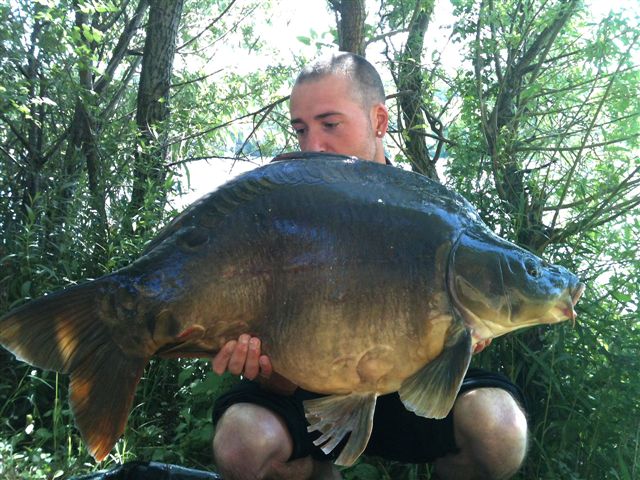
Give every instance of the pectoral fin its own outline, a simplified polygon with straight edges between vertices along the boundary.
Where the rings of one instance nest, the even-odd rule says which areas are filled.
[[[205,327],[195,324],[186,329],[177,336],[173,342],[169,342],[156,351],[155,355],[165,358],[192,357],[205,356],[206,352],[204,351],[202,346],[198,344],[198,340],[202,339],[206,331]]]
[[[344,466],[351,466],[365,449],[371,433],[377,394],[373,393],[367,393],[359,394],[354,393],[347,395],[334,395],[317,399],[304,401],[304,406],[309,424],[308,432],[320,431],[323,435],[313,442],[316,446],[320,446],[324,453],[328,454],[337,446],[346,435],[350,433],[349,439],[335,463]]]
[[[448,340],[439,356],[404,381],[398,393],[403,403],[407,409],[423,417],[440,419],[446,417],[452,408],[470,361],[472,352],[472,340],[470,332],[462,325],[454,324],[448,329],[447,336]]]

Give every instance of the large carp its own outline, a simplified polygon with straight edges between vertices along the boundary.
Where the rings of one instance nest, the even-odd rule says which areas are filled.
[[[574,275],[492,234],[466,199],[421,175],[388,166],[336,155],[298,154],[241,175],[188,207],[152,241],[142,256],[127,267],[93,281],[33,301],[0,318],[0,343],[19,358],[36,366],[70,374],[70,402],[78,428],[91,454],[99,460],[107,456],[124,429],[138,382],[150,357],[213,356],[226,342],[246,332],[259,337],[275,371],[305,389],[331,395],[305,404],[311,430],[323,432],[317,443],[328,453],[351,431],[351,435],[336,464],[351,465],[367,445],[377,396],[397,390],[406,407],[420,416],[442,418],[450,411],[469,363],[474,343],[529,325],[554,323],[575,318],[574,306],[584,287]]]

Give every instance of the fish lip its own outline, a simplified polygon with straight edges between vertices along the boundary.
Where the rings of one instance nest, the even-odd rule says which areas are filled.
[[[584,283],[579,282],[573,289],[570,293],[570,304],[563,309],[563,313],[566,317],[572,321],[572,327],[575,327],[575,325],[577,314],[574,308],[581,297],[586,287]]]
[[[579,282],[576,286],[571,294],[572,301],[572,305],[575,306],[581,297],[586,287],[585,283]]]

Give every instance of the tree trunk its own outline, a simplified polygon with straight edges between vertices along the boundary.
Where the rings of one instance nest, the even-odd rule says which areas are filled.
[[[72,200],[75,195],[82,171],[86,169],[89,191],[89,205],[92,211],[92,229],[93,238],[91,242],[95,247],[95,266],[101,262],[104,250],[102,246],[108,239],[108,221],[106,209],[105,173],[99,153],[99,134],[105,119],[98,116],[98,111],[111,100],[105,97],[106,87],[112,82],[115,71],[121,64],[129,45],[141,23],[148,5],[147,0],[140,0],[132,17],[125,26],[112,53],[103,76],[94,81],[94,75],[92,67],[94,54],[99,45],[82,37],[86,52],[79,63],[78,72],[80,91],[74,109],[74,114],[68,129],[67,149],[64,160],[64,181],[61,186],[60,198],[63,200],[47,214],[53,229],[67,221]],[[92,22],[89,15],[77,4],[75,24],[81,31],[91,23],[94,28],[98,24],[99,14],[95,13]],[[62,239],[54,235],[53,242],[62,243]],[[121,7],[126,9],[126,4]]]
[[[409,28],[409,33],[404,50],[400,57],[397,79],[398,89],[400,93],[398,101],[401,109],[404,125],[401,129],[406,148],[406,153],[414,170],[433,179],[438,181],[438,176],[435,166],[437,159],[437,155],[431,156],[426,142],[427,134],[426,122],[430,123],[433,128],[438,128],[439,121],[430,115],[423,100],[425,94],[424,90],[423,71],[421,61],[424,44],[424,38],[434,7],[434,0],[417,0],[412,19]]]
[[[25,212],[35,203],[41,189],[41,179],[44,160],[42,155],[43,137],[43,105],[31,104],[30,109],[30,117],[26,137],[21,138],[26,151],[27,163],[29,167],[26,171],[25,186],[23,193],[22,206]],[[41,65],[39,57],[42,53],[38,47],[43,25],[39,19],[34,25],[31,35],[31,43],[25,73],[29,86],[29,97],[44,96],[44,82],[40,72]],[[41,6],[35,5],[34,9],[36,13],[40,10]]]
[[[146,35],[137,101],[136,121],[140,135],[140,142],[134,156],[134,177],[132,194],[124,227],[134,232],[134,217],[144,208],[151,207],[151,213],[161,213],[166,201],[166,195],[162,186],[166,177],[165,162],[168,149],[166,143],[167,134],[166,125],[170,115],[169,104],[169,92],[178,28],[182,12],[183,0],[157,0],[150,2],[149,19],[146,31]]]
[[[365,51],[364,30],[366,15],[365,4],[364,0],[329,0],[330,6],[336,15],[337,26],[339,45],[339,50],[354,53],[365,57]]]

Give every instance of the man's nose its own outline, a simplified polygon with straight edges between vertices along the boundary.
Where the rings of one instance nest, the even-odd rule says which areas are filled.
[[[324,137],[321,132],[314,131],[310,129],[304,139],[300,143],[300,147],[302,151],[323,152],[327,151],[327,146]]]

